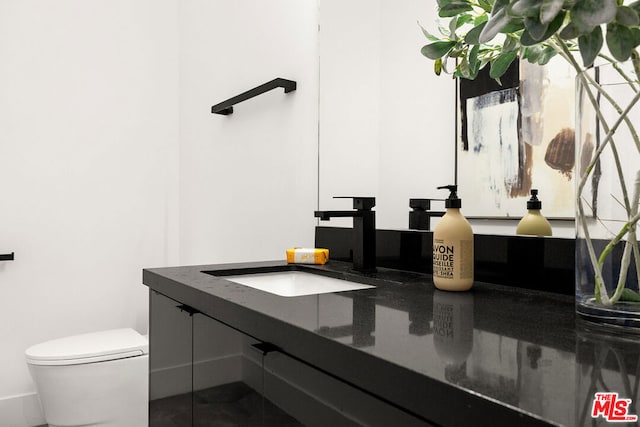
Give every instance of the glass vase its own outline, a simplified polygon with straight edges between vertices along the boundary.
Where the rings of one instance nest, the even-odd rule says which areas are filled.
[[[638,213],[638,190],[640,186],[640,105],[638,101],[640,88],[631,64],[624,63],[619,65],[608,64],[596,67],[577,77],[576,96],[576,155],[575,159],[576,205],[576,310],[579,316],[590,322],[624,331],[640,332],[640,296],[638,292],[640,256],[636,234],[636,225]]]

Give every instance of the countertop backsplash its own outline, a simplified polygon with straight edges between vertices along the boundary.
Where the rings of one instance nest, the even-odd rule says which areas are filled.
[[[475,280],[569,295],[574,295],[575,291],[574,279],[575,239],[526,236],[490,235],[475,234],[474,238],[475,270]],[[432,274],[432,249],[433,233],[429,231],[399,230],[376,230],[377,248],[377,266]],[[315,247],[329,248],[329,258],[349,262],[352,232],[351,228],[329,227],[317,226],[315,234]]]

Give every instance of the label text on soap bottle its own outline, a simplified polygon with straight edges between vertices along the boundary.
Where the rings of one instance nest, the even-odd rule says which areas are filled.
[[[445,245],[443,240],[435,240],[433,247],[433,275],[437,277],[446,278],[454,278],[454,267],[455,253],[453,246]]]

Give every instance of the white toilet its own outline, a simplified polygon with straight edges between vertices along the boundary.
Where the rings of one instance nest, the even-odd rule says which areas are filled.
[[[148,425],[148,340],[133,329],[127,328],[77,335],[45,342],[33,346],[26,350],[27,363],[37,389],[48,425],[52,427],[64,426],[139,427]]]

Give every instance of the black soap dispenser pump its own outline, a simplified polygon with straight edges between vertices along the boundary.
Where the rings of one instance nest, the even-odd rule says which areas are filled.
[[[451,192],[445,201],[446,213],[435,227],[433,238],[433,278],[434,284],[438,289],[452,291],[464,291],[470,289],[474,280],[474,238],[472,228],[468,221],[460,212],[462,201],[457,195],[457,185],[446,185],[437,189],[447,189]]]
[[[527,208],[528,212],[521,220],[518,224],[515,232],[520,235],[548,236],[552,236],[552,229],[549,221],[541,214],[542,202],[537,198],[538,190],[533,188],[531,191],[531,197],[527,202]]]

